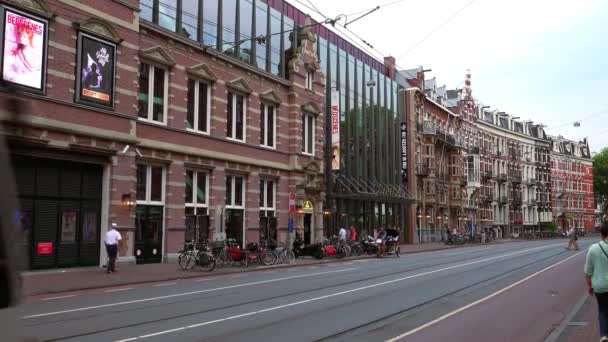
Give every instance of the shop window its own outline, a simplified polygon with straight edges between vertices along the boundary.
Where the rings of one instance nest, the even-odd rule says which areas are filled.
[[[164,168],[161,166],[156,166],[141,164],[137,164],[137,187],[136,185],[137,194],[136,198],[138,203],[149,203],[162,204],[164,201]]]
[[[302,116],[302,152],[305,154],[314,155],[315,141],[314,142],[315,136],[315,116],[310,113],[303,113]]]
[[[155,122],[166,124],[166,119],[168,91],[168,72],[162,68],[141,62],[139,72],[138,110],[138,115],[140,120]]]
[[[228,92],[227,117],[227,138],[245,142],[246,99],[243,95],[232,92]]]
[[[260,125],[261,132],[260,137],[260,145],[266,147],[275,148],[276,124],[276,110],[274,106],[266,104],[262,104],[260,107],[260,116],[261,120]]]
[[[210,110],[210,88],[207,83],[198,80],[190,79],[188,80],[187,111],[187,130],[209,134],[210,116],[209,117]]]

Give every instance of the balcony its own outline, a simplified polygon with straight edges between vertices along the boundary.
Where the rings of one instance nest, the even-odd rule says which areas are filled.
[[[507,174],[505,173],[500,173],[499,175],[498,173],[497,180],[500,182],[506,182],[507,180]]]
[[[485,180],[489,179],[493,177],[493,171],[490,170],[490,171],[481,172],[483,173],[481,175],[484,180]]]
[[[539,201],[538,201],[535,199],[529,199],[528,201],[528,205],[531,206],[535,206],[537,205]]]
[[[474,147],[470,147],[468,153],[471,154],[478,155],[480,154],[480,150],[479,147],[473,146]]]
[[[483,203],[484,203],[488,204],[493,202],[494,200],[492,196],[487,196],[483,198]]]
[[[430,122],[425,120],[423,124],[423,126],[422,133],[426,135],[435,135],[436,131],[434,127],[432,126]]]
[[[431,175],[432,173],[432,168],[428,166],[422,165],[417,165],[416,170],[416,174],[419,176],[423,177],[427,177]]]
[[[518,196],[514,197],[513,196],[512,203],[515,206],[521,206],[523,202],[522,203],[522,198]]]
[[[515,183],[521,183],[522,181],[522,176],[520,175],[512,175],[511,178],[512,182]]]
[[[459,180],[462,187],[466,187],[468,183],[467,177],[465,176],[461,176]]]
[[[423,133],[423,124],[418,122],[416,124],[416,131],[419,133]]]
[[[508,197],[506,196],[501,196],[499,202],[500,205],[507,205],[508,203]]]

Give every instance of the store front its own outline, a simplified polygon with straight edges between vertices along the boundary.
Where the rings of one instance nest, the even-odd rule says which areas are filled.
[[[79,163],[61,160],[18,157],[14,159],[15,176],[19,199],[19,208],[14,218],[19,228],[16,246],[19,252],[30,257],[30,269],[88,266],[99,265],[102,185],[102,165]]]

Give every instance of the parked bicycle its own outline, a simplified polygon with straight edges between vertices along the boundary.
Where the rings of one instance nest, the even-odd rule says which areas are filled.
[[[184,249],[180,253],[178,257],[178,263],[183,270],[191,270],[196,266],[200,267],[203,271],[210,272],[214,270],[216,266],[216,261],[212,253],[208,247],[206,243],[201,243],[197,247],[193,242],[185,243]]]

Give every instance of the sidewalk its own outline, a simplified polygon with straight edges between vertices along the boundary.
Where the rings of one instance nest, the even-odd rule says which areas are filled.
[[[592,342],[600,340],[599,331],[599,323],[597,319],[598,314],[596,301],[592,296],[588,296],[584,303],[580,308],[567,322],[563,322],[562,330],[557,338],[545,340],[548,342],[573,342],[590,341]]]
[[[345,258],[341,259],[327,258],[320,260],[308,257],[296,259],[295,264],[284,264],[269,266],[252,266],[245,268],[237,266],[229,268],[217,269],[209,273],[198,270],[192,271],[182,271],[175,262],[171,263],[137,265],[133,264],[121,264],[119,272],[112,274],[106,274],[104,268],[94,267],[69,269],[60,269],[23,272],[21,276],[22,284],[22,296],[29,296],[80,290],[110,287],[131,284],[143,283],[210,276],[257,271],[267,269],[306,266],[318,264],[341,262],[364,258],[372,258],[376,256],[363,255],[358,258]],[[405,254],[456,248],[463,247],[468,247],[472,245],[456,246],[448,246],[442,243],[429,243],[431,244],[401,245],[401,253]],[[491,244],[511,242],[519,240],[504,239]]]

